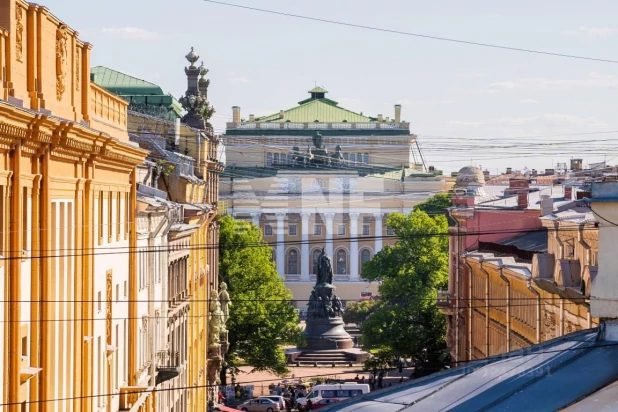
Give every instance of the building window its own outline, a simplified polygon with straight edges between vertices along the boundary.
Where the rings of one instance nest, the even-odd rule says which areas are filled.
[[[127,281],[125,279],[123,286],[123,295],[126,300],[127,296],[127,291],[128,293],[127,289],[128,289],[127,285]],[[160,272],[159,270],[159,274],[160,276]]]
[[[279,153],[274,153],[273,158],[273,163],[274,165],[278,165],[279,163]]]
[[[362,153],[357,153],[356,159],[357,157],[357,161],[360,165],[363,161],[363,157]]]
[[[350,153],[349,156],[349,162],[351,163],[355,163],[356,161],[356,155],[354,153]]]
[[[275,262],[276,260],[276,253],[275,249],[272,249],[271,252],[271,262]]]
[[[313,231],[314,236],[321,236],[322,234],[322,226],[319,224],[315,224],[314,227],[314,233]]]
[[[361,274],[365,263],[371,260],[371,252],[367,249],[363,249],[361,252],[361,257],[360,255],[361,263]]]
[[[394,229],[393,229],[389,227],[386,228],[387,236],[395,236],[395,232]]]
[[[289,224],[288,229],[288,234],[291,236],[296,236],[297,234],[297,225],[295,224]]]
[[[287,270],[288,268],[287,274],[298,274],[298,253],[295,249],[291,249],[288,253],[287,262]]]
[[[317,275],[318,269],[318,262],[321,252],[321,251],[316,249],[316,250],[313,251],[312,256],[312,273],[315,275]]]
[[[272,225],[268,224],[265,224],[264,229],[264,235],[267,236],[272,236],[273,234],[273,232]]]
[[[27,336],[23,336],[25,337],[22,337],[22,355],[23,357],[27,357],[28,355],[28,340]]]
[[[349,157],[348,153],[343,153],[343,158],[346,163],[349,159]]]
[[[266,155],[266,164],[267,166],[271,166],[273,162],[273,157],[271,152],[268,152]]]
[[[339,274],[346,274],[347,272],[347,255],[345,250],[341,249],[336,252],[336,273]]]
[[[116,284],[116,301],[118,302],[120,299],[120,285],[118,284]]]
[[[287,157],[285,153],[282,153],[280,156],[281,160],[280,158],[281,164],[287,164]]]
[[[363,224],[362,227],[362,235],[365,236],[369,236],[370,234],[370,225],[368,224]]]
[[[339,224],[338,227],[338,235],[340,236],[344,236],[346,233],[346,228],[345,224]]]
[[[98,291],[97,295],[98,301],[97,306],[98,312],[101,312],[102,310],[102,295],[101,291]]]
[[[365,164],[369,164],[369,153],[364,153],[363,156],[363,163]]]

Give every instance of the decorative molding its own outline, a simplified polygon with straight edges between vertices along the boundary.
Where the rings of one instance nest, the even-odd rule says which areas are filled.
[[[78,92],[80,89],[80,49],[76,47],[75,52],[75,88]]]
[[[23,18],[23,9],[17,5],[15,10],[16,28],[16,42],[15,46],[16,56],[16,60],[19,62],[23,62],[23,33],[24,29]]]
[[[60,24],[56,32],[56,97],[59,102],[62,98],[66,89],[67,59],[68,61],[67,38],[68,38],[67,27],[65,24]]]

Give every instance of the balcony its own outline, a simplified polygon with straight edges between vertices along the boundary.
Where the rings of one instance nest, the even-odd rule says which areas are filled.
[[[453,309],[451,301],[451,297],[447,290],[439,290],[437,293],[437,298],[436,305],[441,312],[446,315],[453,315]]]
[[[180,375],[182,368],[180,364],[180,358],[178,352],[172,352],[166,350],[162,351],[158,351],[156,357],[157,361],[157,365],[156,369],[158,373],[156,379],[156,386],[163,382],[170,380]]]

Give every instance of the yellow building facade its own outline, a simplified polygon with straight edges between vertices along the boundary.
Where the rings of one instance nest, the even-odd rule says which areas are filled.
[[[146,388],[135,388],[136,349],[130,332],[135,323],[136,261],[131,249],[135,244],[135,167],[144,161],[146,153],[130,142],[127,132],[127,102],[90,83],[90,45],[81,41],[76,33],[44,7],[16,0],[3,0],[0,4],[0,70],[2,74],[2,99],[0,105],[0,244],[2,259],[0,267],[0,288],[3,299],[0,315],[3,326],[3,337],[0,350],[0,411],[41,411],[140,410],[152,404],[153,394]]]

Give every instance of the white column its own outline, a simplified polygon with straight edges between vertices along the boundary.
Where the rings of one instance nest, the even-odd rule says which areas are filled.
[[[335,214],[333,213],[325,213],[326,223],[326,246],[325,244],[326,253],[330,256],[333,263],[335,262],[335,258],[333,255],[334,251],[333,244],[333,222]]]
[[[256,212],[254,213],[250,213],[250,214],[252,218],[252,223],[259,228],[260,228],[260,218],[261,214],[260,212]]]
[[[360,276],[359,269],[358,236],[358,223],[359,213],[349,213],[350,223],[350,280],[355,281],[359,280]]]
[[[312,259],[310,255],[309,240],[309,221],[311,214],[312,213],[301,213],[302,222],[301,233],[301,281],[310,281],[310,271]]]
[[[285,213],[276,213],[277,221],[277,234],[276,257],[276,266],[280,277],[285,277],[285,235]]]
[[[380,211],[380,213],[374,213],[375,221],[375,239],[374,254],[376,254],[383,248],[382,233],[383,215]]]

